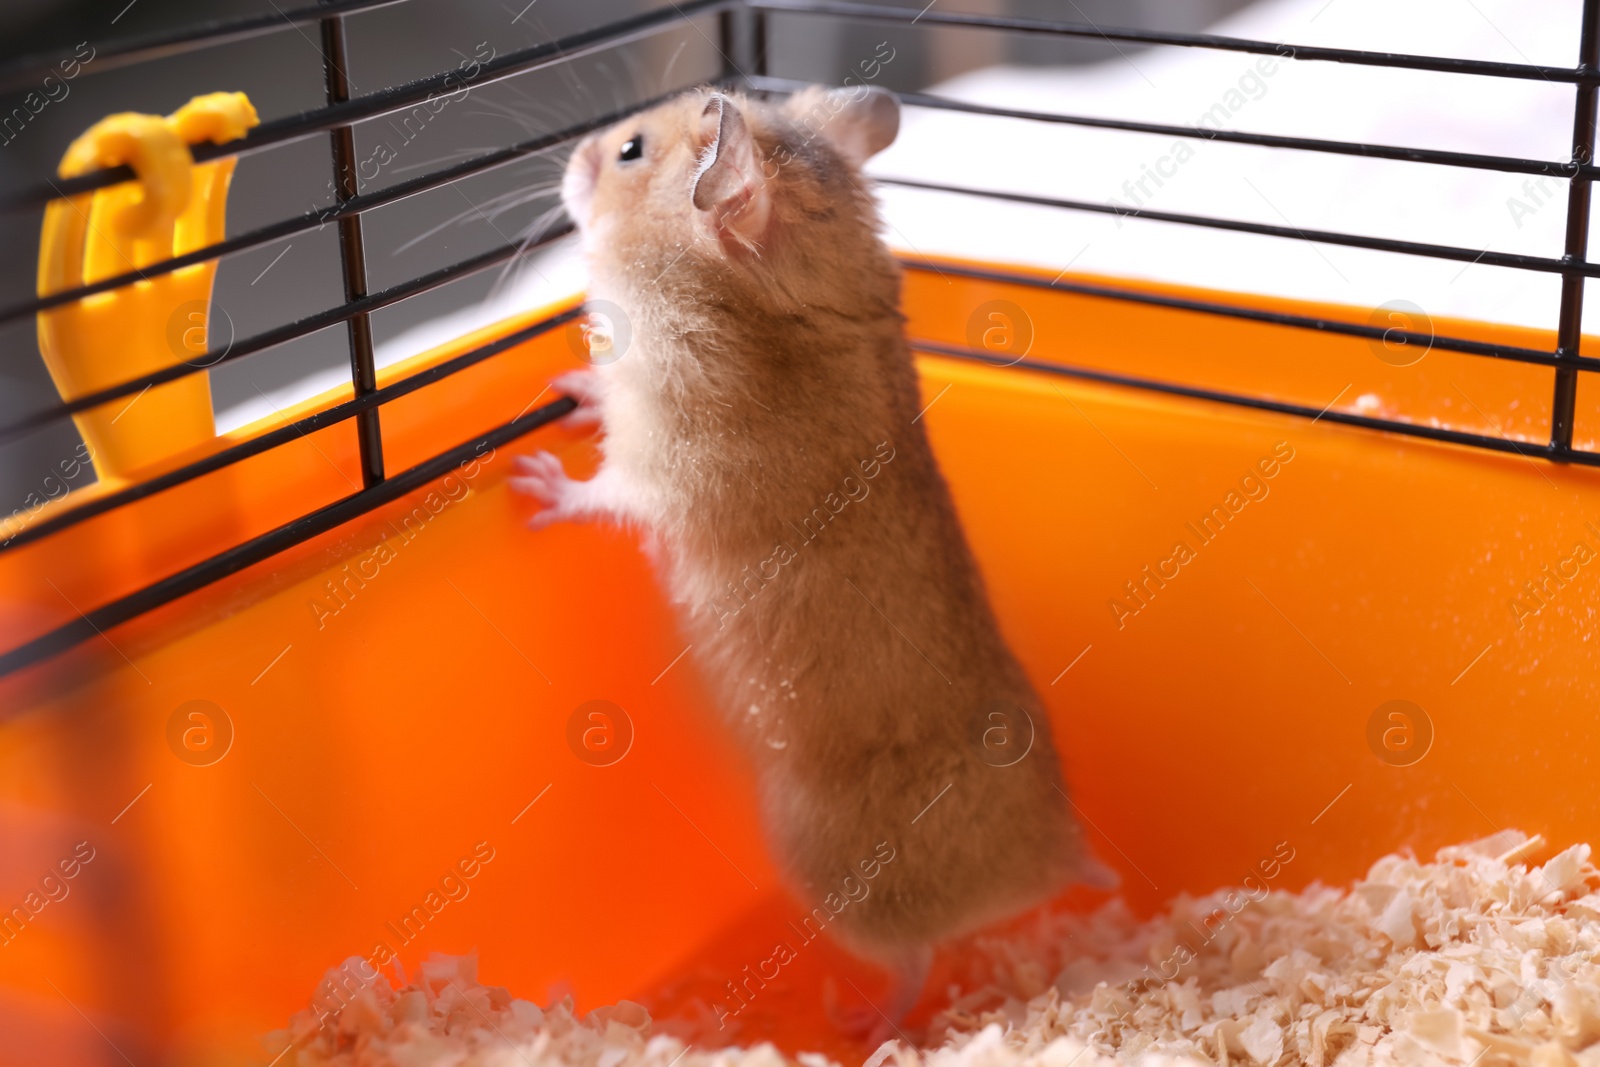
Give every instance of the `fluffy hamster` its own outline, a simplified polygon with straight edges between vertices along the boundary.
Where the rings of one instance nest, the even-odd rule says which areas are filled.
[[[521,458],[514,486],[544,502],[531,524],[599,518],[642,527],[702,672],[756,760],[770,844],[805,906],[852,897],[827,926],[853,950],[916,975],[932,944],[1042,901],[1072,878],[1104,882],[1070,811],[1046,711],[1000,632],[919,418],[919,386],[902,330],[899,268],[878,235],[879,219],[859,166],[895,138],[900,106],[887,91],[810,89],[777,106],[709,90],[694,91],[587,139],[573,153],[562,196],[580,231],[591,274],[590,298],[621,310],[612,343],[632,338],[615,362],[557,379],[604,428],[602,467],[591,481],[573,482],[550,453]]]

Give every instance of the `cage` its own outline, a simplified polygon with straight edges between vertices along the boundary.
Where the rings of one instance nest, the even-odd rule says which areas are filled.
[[[1594,340],[1582,333],[1600,63],[1600,0],[1582,0],[1574,66],[1469,59],[831,0],[686,0],[375,89],[350,84],[346,43],[401,0],[333,0],[121,40],[98,49],[84,76],[289,34],[323,67],[322,102],[269,117],[239,139],[194,148],[198,165],[296,145],[334,175],[327,203],[73,284],[0,308],[10,324],[117,299],[200,265],[322,232],[338,242],[343,302],[224,341],[213,320],[208,341],[142,371],[119,354],[140,340],[113,320],[95,339],[104,374],[0,428],[8,441],[78,418],[102,479],[19,509],[0,544],[4,898],[0,993],[7,1063],[268,1063],[257,1040],[303,1006],[326,969],[385,942],[412,967],[426,952],[475,950],[495,982],[532,995],[567,988],[583,1009],[630,998],[665,1016],[756,960],[794,909],[761,842],[749,772],[717,726],[647,564],[629,535],[587,526],[529,532],[506,482],[512,452],[538,441],[580,471],[595,461],[593,441],[560,425],[575,403],[548,390],[554,373],[580,364],[581,296],[531,307],[381,367],[374,358],[373,316],[526,255],[516,240],[384,285],[364,251],[363,222],[381,210],[561,148],[649,102],[646,98],[383,185],[361,171],[364,125],[472,89],[682,33],[708,47],[718,69],[683,74],[779,95],[801,83],[773,73],[787,34],[815,22],[1090,40],[1464,81],[1538,83],[1572,97],[1570,157],[1543,159],[1033,110],[905,91],[908,109],[1008,122],[1007,132],[1062,125],[1414,168],[1548,178],[1567,186],[1563,254],[1542,255],[961,185],[933,172],[873,175],[881,188],[910,188],[1198,231],[1533,273],[1560,285],[1555,329],[1085,272],[903,251],[905,310],[923,384],[925,422],[1007,635],[1050,707],[1079,812],[1135,912],[1230,882],[1285,839],[1297,852],[1282,884],[1347,883],[1385,851],[1437,847],[1514,826],[1565,843],[1600,835],[1592,548],[1599,538]],[[347,381],[237,427],[186,436],[173,407],[118,428],[129,404],[332,329],[348,351]],[[821,988],[832,981],[870,1000],[886,976],[820,941],[745,1020],[738,1039],[846,1056],[861,1052],[828,1027]],[[79,203],[134,176],[123,167],[15,185],[0,207],[32,226],[47,205]],[[10,61],[0,83],[21,91],[65,70],[54,55]],[[35,892],[64,863],[76,870],[65,896]],[[418,910],[455,871],[466,892]]]

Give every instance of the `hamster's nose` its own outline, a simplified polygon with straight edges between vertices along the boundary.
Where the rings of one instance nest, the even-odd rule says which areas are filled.
[[[580,143],[571,156],[563,178],[561,196],[568,213],[576,224],[583,226],[587,221],[589,209],[599,176],[601,161],[598,142],[591,138]]]

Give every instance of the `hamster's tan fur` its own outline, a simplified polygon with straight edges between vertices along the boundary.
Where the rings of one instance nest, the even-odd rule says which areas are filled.
[[[549,454],[526,458],[517,486],[547,503],[533,523],[600,517],[644,528],[702,672],[757,763],[770,842],[807,908],[851,886],[870,885],[829,927],[861,954],[901,963],[941,940],[1033,904],[1095,866],[1082,849],[1042,703],[1002,637],[918,415],[922,403],[899,312],[899,268],[878,236],[879,218],[858,166],[895,136],[899,105],[883,91],[806,91],[779,107],[702,89],[586,139],[570,162],[563,195],[581,230],[592,278],[590,298],[620,307],[632,340],[617,362],[557,380],[604,423],[603,465],[590,482],[571,482]],[[868,884],[863,874],[886,841],[893,857]],[[1032,749],[1013,765],[1000,767],[1027,743],[1031,719]],[[618,158],[639,137],[638,159]]]

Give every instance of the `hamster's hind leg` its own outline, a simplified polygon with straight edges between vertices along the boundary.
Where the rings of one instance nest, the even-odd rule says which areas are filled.
[[[841,1033],[852,1036],[859,1036],[875,1047],[893,1036],[911,1042],[910,1038],[902,1029],[902,1021],[920,999],[932,964],[934,953],[930,945],[906,951],[893,965],[890,988],[881,1005],[870,1001],[865,1005],[846,1008],[839,1005],[831,978],[824,990],[825,1010],[830,1020]]]

